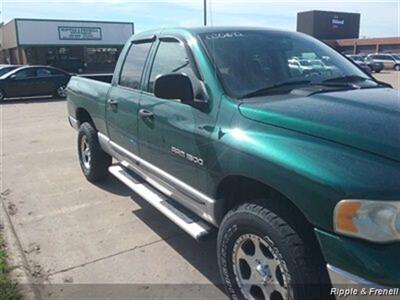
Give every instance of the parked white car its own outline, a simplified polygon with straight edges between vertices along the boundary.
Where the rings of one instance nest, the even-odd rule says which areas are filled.
[[[375,62],[380,62],[384,64],[384,68],[387,69],[394,69],[398,71],[400,71],[400,56],[395,54],[378,53],[376,54],[370,54],[368,55],[368,59],[370,59]]]

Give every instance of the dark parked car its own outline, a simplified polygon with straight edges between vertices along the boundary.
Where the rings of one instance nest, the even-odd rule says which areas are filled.
[[[0,76],[2,76],[11,71],[21,67],[20,65],[1,65],[0,68]]]
[[[48,65],[70,72],[81,74],[82,73],[86,71],[87,65],[85,62],[78,58],[68,57],[69,58],[64,58],[57,60],[52,60],[48,61]]]
[[[375,61],[367,56],[365,57],[364,58],[364,62],[370,67],[372,71],[376,73],[380,73],[384,68],[384,64],[382,62],[376,61]]]
[[[367,72],[369,75],[372,71],[371,67],[367,64],[361,56],[357,55],[345,55],[360,67],[366,72]]]
[[[24,66],[7,73],[0,77],[0,101],[6,98],[27,97],[51,95],[63,98],[65,97],[65,88],[71,76],[70,74],[61,70],[47,66]]]

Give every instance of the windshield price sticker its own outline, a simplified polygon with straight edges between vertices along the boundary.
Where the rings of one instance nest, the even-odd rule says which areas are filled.
[[[331,288],[330,294],[339,298],[351,298],[355,296],[360,297],[364,297],[367,299],[375,299],[378,297],[383,297],[386,299],[397,299],[400,295],[400,288],[387,288],[367,287],[354,287],[350,288]]]
[[[224,39],[231,38],[242,37],[244,36],[243,33],[239,32],[221,32],[217,33],[213,33],[206,35],[206,39]]]

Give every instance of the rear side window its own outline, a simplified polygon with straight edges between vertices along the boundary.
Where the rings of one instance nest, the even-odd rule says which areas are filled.
[[[51,74],[56,75],[65,75],[65,73],[59,70],[55,69],[48,69]]]
[[[390,56],[386,55],[376,55],[372,58],[376,59],[385,60],[392,60],[392,59]]]
[[[39,68],[38,70],[37,68],[37,76],[50,76],[51,74],[50,70],[48,69],[43,68]]]
[[[134,43],[130,48],[127,55],[121,72],[119,85],[127,87],[134,89],[140,89],[140,82],[142,74],[146,59],[148,55],[151,45],[151,43],[142,43],[136,44]]]
[[[394,60],[391,56],[387,55],[383,55],[383,59],[388,60]]]

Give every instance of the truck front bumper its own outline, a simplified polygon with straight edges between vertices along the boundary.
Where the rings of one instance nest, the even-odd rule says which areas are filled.
[[[352,289],[351,294],[346,296],[346,299],[371,299],[382,298],[380,291],[386,293],[387,299],[399,299],[400,295],[400,256],[400,243],[382,244],[378,244],[351,238],[341,236],[318,229],[314,229],[327,264],[327,268],[334,292]],[[354,295],[354,293],[360,293],[363,289],[368,295]],[[343,298],[334,293],[331,294],[339,298]]]
[[[341,285],[352,285],[367,286],[382,287],[372,282],[358,276],[345,271],[339,268],[333,266],[329,264],[327,264],[327,268],[329,276],[330,279],[333,287],[337,287]]]
[[[331,293],[336,299],[340,299],[344,298],[347,300],[352,300],[363,299],[370,300],[379,298],[380,299],[399,299],[400,295],[400,288],[382,286],[350,273],[343,270],[335,267],[331,265],[327,264],[327,268],[330,279],[332,286]]]

